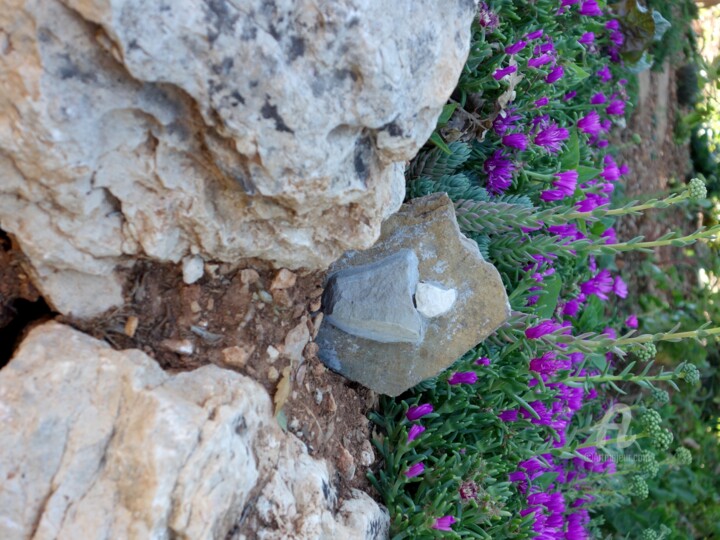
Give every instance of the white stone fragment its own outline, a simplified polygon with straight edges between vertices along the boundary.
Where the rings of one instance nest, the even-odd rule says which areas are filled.
[[[204,262],[202,258],[197,256],[189,256],[184,258],[183,259],[182,264],[183,282],[189,285],[194,283],[201,279],[204,273]]]
[[[457,291],[454,289],[446,289],[440,286],[429,283],[421,282],[417,284],[415,295],[415,299],[417,310],[424,316],[430,318],[442,315],[448,312],[454,304],[457,298]]]

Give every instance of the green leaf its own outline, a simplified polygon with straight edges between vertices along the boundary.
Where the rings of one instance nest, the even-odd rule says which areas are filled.
[[[578,82],[583,80],[589,77],[591,73],[589,73],[576,64],[574,63],[570,63],[565,66],[569,69],[570,73],[571,71],[571,76]]]
[[[540,318],[545,319],[551,318],[556,309],[561,289],[563,284],[562,280],[558,274],[554,274],[543,281],[544,287],[544,294],[541,295],[536,305],[536,313]]]
[[[590,167],[582,166],[577,167],[578,175],[578,184],[584,183],[593,179],[597,177],[603,170]]]
[[[555,472],[546,472],[538,477],[532,481],[533,487],[538,487],[542,492],[546,491],[549,487],[555,480],[558,477],[559,473]]]
[[[452,151],[442,138],[437,132],[433,132],[429,140],[439,148],[440,150],[449,155],[452,155]]]
[[[560,166],[563,171],[570,170],[576,170],[579,166],[579,141],[577,131],[573,130],[567,143],[567,147],[560,160]]]
[[[457,105],[453,103],[451,103],[444,106],[440,115],[437,123],[439,126],[447,123],[456,109]]]

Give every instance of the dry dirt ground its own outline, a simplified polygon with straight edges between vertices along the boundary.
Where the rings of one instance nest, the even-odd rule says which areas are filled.
[[[377,465],[370,439],[371,428],[366,414],[378,405],[376,394],[326,369],[316,356],[317,345],[305,341],[313,336],[321,320],[319,312],[324,274],[320,272],[294,272],[273,270],[263,261],[249,260],[234,269],[227,265],[207,265],[205,276],[195,284],[185,285],[179,265],[139,262],[128,276],[124,306],[90,321],[75,320],[52,313],[38,296],[22,268],[22,258],[6,237],[0,237],[0,328],[0,339],[6,345],[0,368],[9,359],[12,349],[28,329],[38,322],[52,318],[69,324],[120,349],[139,349],[156,359],[163,368],[171,372],[189,370],[210,363],[245,374],[262,384],[275,399],[279,424],[305,442],[311,456],[326,458],[336,471],[335,480],[340,500],[349,495],[350,488],[358,488],[375,496],[366,476],[371,467]]]

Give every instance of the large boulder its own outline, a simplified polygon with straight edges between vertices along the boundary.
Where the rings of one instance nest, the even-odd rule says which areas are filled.
[[[288,538],[337,539],[385,539],[389,525],[388,512],[359,490],[340,505],[326,462],[311,458],[300,440],[282,431],[272,414],[269,396],[259,384],[237,373],[210,366],[172,376],[161,370],[153,360],[140,351],[114,351],[106,344],[61,324],[49,322],[31,331],[10,363],[0,373],[0,536],[3,540],[152,539],[229,539],[252,538],[279,540]]]
[[[367,248],[377,239],[381,221],[400,206],[404,194],[403,167],[430,135],[442,107],[456,83],[467,54],[474,1],[399,0],[387,3],[368,0],[214,0],[198,1],[90,0],[6,0],[0,13],[0,227],[13,235],[31,262],[37,283],[55,309],[81,317],[89,317],[121,302],[121,283],[115,270],[141,257],[185,263],[198,271],[200,259],[232,262],[241,257],[260,257],[290,268],[324,268],[346,250]]]

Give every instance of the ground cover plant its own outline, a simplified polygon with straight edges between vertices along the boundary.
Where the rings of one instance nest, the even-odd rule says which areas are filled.
[[[460,227],[501,272],[514,313],[506,325],[435,380],[426,381],[398,399],[386,399],[373,419],[383,433],[376,443],[385,464],[371,479],[390,509],[394,538],[646,538],[687,538],[698,531],[663,515],[668,522],[637,513],[634,520],[622,520],[611,512],[645,500],[658,477],[683,482],[682,472],[701,455],[676,437],[668,409],[671,391],[694,390],[701,380],[695,363],[683,361],[669,367],[653,362],[657,343],[693,340],[705,344],[720,332],[707,324],[645,333],[636,332],[643,316],[625,312],[624,303],[630,293],[614,261],[628,250],[650,250],[663,244],[681,247],[716,237],[717,226],[683,236],[671,234],[654,241],[618,238],[612,225],[618,216],[677,205],[690,206],[706,197],[705,183],[696,178],[669,195],[648,201],[612,201],[614,191],[631,171],[614,157],[607,135],[614,129],[622,129],[629,106],[627,71],[622,61],[625,33],[611,7],[594,0],[530,0],[480,3],[466,69],[432,139],[435,145],[422,152],[407,169],[409,198],[445,191],[454,201]],[[720,534],[716,520],[707,520],[705,534]],[[713,433],[702,444],[712,444]]]

